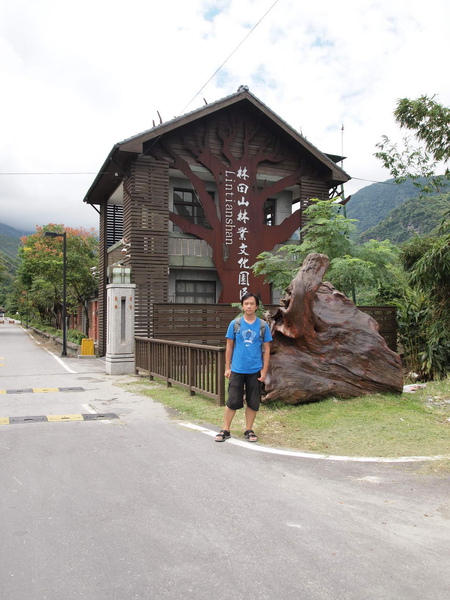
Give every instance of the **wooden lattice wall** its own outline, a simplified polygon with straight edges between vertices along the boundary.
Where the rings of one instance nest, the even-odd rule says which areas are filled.
[[[111,247],[123,237],[123,206],[111,204],[107,206],[107,248]]]
[[[302,202],[307,201],[312,198],[318,198],[322,200],[327,200],[329,196],[329,187],[327,183],[322,181],[316,180],[312,180],[304,178],[301,182],[301,198]]]
[[[126,266],[131,266],[132,283],[136,284],[135,303],[135,336],[148,336],[152,334],[150,327],[153,320],[151,312],[154,302],[168,302],[169,263],[168,242],[169,218],[169,181],[168,164],[143,155],[133,163],[127,176],[124,181],[124,238],[130,243],[129,256],[124,262]]]
[[[154,321],[154,338],[167,340],[188,341],[194,343],[205,343],[213,345],[220,345],[225,343],[225,335],[229,322],[239,314],[240,310],[230,305],[216,304],[209,305],[166,303],[154,305],[152,313]],[[359,310],[369,315],[377,321],[380,335],[385,338],[388,345],[392,350],[397,351],[397,327],[396,308],[389,306],[358,306]],[[265,305],[264,309],[272,315],[277,309],[278,305]]]

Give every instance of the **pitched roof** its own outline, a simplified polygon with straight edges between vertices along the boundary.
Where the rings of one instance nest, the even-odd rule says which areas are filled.
[[[226,108],[239,104],[271,130],[276,129],[296,143],[331,170],[331,181],[335,184],[343,183],[349,180],[350,176],[335,163],[343,157],[326,154],[322,152],[287,123],[248,90],[246,86],[241,86],[237,92],[178,117],[172,119],[115,144],[109,154],[86,195],[83,201],[92,204],[99,204],[110,197],[120,184],[123,178],[123,174],[133,159],[143,152],[143,144],[204,117]]]

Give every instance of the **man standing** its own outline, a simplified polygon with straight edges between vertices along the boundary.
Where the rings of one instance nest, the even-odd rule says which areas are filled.
[[[268,325],[256,316],[256,311],[259,305],[259,300],[255,294],[247,293],[241,298],[243,316],[230,322],[226,335],[227,341],[225,361],[225,377],[229,378],[228,399],[224,414],[223,429],[215,436],[215,441],[222,442],[231,437],[230,430],[231,424],[236,412],[244,406],[244,393],[246,406],[245,410],[246,428],[244,435],[249,442],[256,442],[258,438],[252,429],[255,418],[260,406],[262,386],[268,370],[270,355],[270,342],[272,338]]]

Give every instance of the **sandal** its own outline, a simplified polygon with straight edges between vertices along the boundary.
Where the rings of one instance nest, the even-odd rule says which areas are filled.
[[[256,442],[258,441],[258,437],[257,436],[254,432],[253,430],[248,430],[246,431],[245,431],[244,435],[250,443],[251,442]]]
[[[229,431],[222,429],[215,437],[215,441],[218,442],[223,442],[227,439],[231,437],[231,435]]]

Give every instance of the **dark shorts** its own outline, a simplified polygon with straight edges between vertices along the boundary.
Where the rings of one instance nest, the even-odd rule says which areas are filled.
[[[262,390],[262,383],[258,379],[260,376],[260,372],[252,374],[243,374],[232,372],[229,382],[228,391],[228,398],[227,405],[230,409],[235,410],[243,408],[244,404],[244,393],[245,395],[245,401],[248,407],[256,412],[259,410]]]

